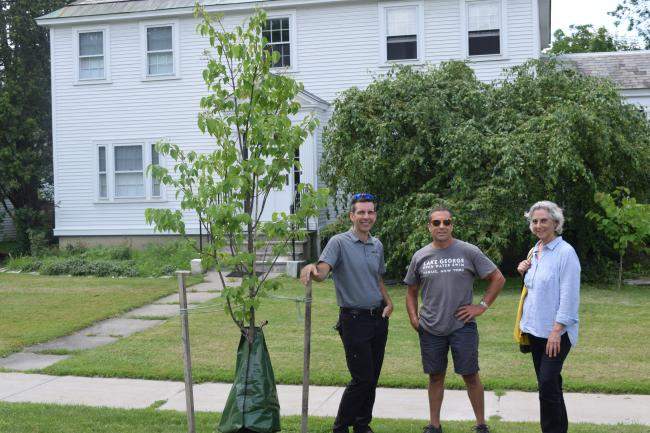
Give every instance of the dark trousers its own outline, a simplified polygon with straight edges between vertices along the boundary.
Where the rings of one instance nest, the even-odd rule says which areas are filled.
[[[568,422],[567,413],[562,390],[562,380],[561,371],[565,360],[570,350],[571,346],[567,333],[561,336],[560,353],[551,359],[546,354],[546,349],[547,339],[540,338],[529,335],[531,346],[532,357],[537,378],[540,404],[540,421],[542,433],[566,433],[568,429]]]
[[[388,319],[383,319],[381,315],[353,314],[341,311],[339,318],[339,331],[344,347],[348,369],[352,378],[345,389],[333,427],[334,432],[347,432],[349,426],[353,426],[355,432],[364,432],[371,422],[377,384],[383,361],[388,331]]]

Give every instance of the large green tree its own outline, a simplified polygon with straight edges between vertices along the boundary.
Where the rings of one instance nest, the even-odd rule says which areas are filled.
[[[628,31],[635,30],[641,39],[644,41],[646,49],[650,49],[650,0],[624,0],[618,4],[616,9],[610,12],[609,15],[614,16],[617,20],[616,25],[626,24]]]
[[[479,245],[496,260],[511,262],[527,251],[532,240],[522,214],[533,202],[543,199],[554,200],[564,208],[568,220],[566,235],[576,246],[583,258],[595,258],[610,248],[596,232],[595,223],[584,216],[595,208],[594,192],[626,185],[639,200],[646,200],[650,193],[650,123],[634,106],[623,103],[613,84],[593,77],[586,77],[552,60],[529,62],[513,69],[501,81],[488,85],[477,80],[471,68],[463,63],[452,62],[422,71],[404,68],[377,79],[364,90],[350,89],[335,102],[335,111],[324,136],[324,153],[321,174],[332,190],[341,193],[368,191],[380,195],[377,233],[386,245],[389,273],[401,275],[412,253],[431,239],[426,230],[426,212],[436,203],[445,203],[457,211],[455,229],[459,237]]]
[[[34,19],[68,3],[64,0],[16,0],[12,1],[0,1],[0,205],[4,207],[6,200],[13,204],[13,209],[5,208],[15,224],[19,243],[23,252],[29,248],[28,229],[51,226],[52,202],[43,191],[43,187],[52,183],[52,154],[49,39],[47,30],[38,26]]]
[[[594,25],[588,24],[583,25],[569,25],[570,33],[566,34],[561,28],[554,32],[554,41],[548,53],[555,54],[592,52],[601,52],[622,51],[635,49],[636,47],[616,38],[615,36],[610,34],[604,26],[594,29]]]

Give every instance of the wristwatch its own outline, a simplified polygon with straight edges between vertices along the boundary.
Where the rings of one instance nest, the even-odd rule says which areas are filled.
[[[479,304],[479,305],[483,307],[487,310],[489,307],[489,305],[483,300],[481,300]]]

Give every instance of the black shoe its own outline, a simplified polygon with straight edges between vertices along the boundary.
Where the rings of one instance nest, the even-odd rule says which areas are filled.
[[[490,431],[489,427],[485,424],[481,424],[473,427],[472,430],[477,433],[490,433]]]
[[[423,433],[442,433],[442,428],[441,426],[437,427],[435,427],[432,425],[426,425],[428,426],[424,427]]]

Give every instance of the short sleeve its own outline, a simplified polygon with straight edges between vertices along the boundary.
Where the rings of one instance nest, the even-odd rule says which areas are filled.
[[[495,264],[477,247],[473,246],[471,256],[473,265],[476,272],[481,279],[485,278],[493,272],[497,268]]]
[[[419,284],[420,280],[419,275],[417,271],[417,255],[414,255],[412,258],[408,268],[407,273],[403,281],[407,285],[412,285]]]
[[[379,264],[378,273],[383,276],[386,272],[385,263],[384,251],[383,244],[379,241],[378,240],[378,245],[380,253],[379,260]]]
[[[328,264],[333,270],[340,260],[341,250],[340,242],[335,236],[330,239],[321,254],[319,258],[319,262],[324,262]]]

